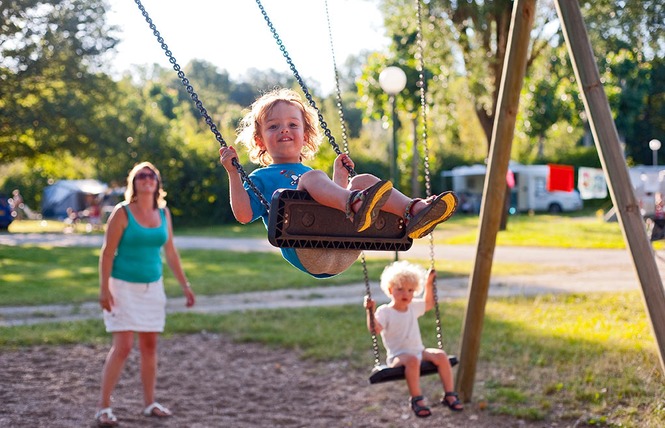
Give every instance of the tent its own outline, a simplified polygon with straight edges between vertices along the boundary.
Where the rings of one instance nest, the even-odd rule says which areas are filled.
[[[95,196],[106,192],[107,185],[97,180],[91,179],[86,179],[82,180],[61,180],[45,188],[43,192],[42,207],[42,214],[43,218],[48,218],[63,219],[67,217],[67,209],[70,208],[77,212],[81,211],[87,208],[86,199],[91,195]]]

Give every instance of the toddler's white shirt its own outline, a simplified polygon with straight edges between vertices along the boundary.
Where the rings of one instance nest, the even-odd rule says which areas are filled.
[[[396,356],[407,353],[421,357],[424,347],[421,336],[418,320],[425,312],[425,302],[421,299],[414,299],[409,305],[407,311],[403,312],[398,311],[387,305],[382,305],[376,310],[375,317],[383,328],[381,335],[382,340],[387,352],[387,358],[388,366]]]

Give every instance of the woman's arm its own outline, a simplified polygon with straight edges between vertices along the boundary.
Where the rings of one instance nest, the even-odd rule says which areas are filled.
[[[114,303],[112,294],[109,289],[109,279],[112,271],[115,254],[121,238],[127,225],[127,215],[122,205],[118,204],[114,208],[107,222],[107,226],[100,254],[99,263],[99,275],[100,287],[99,302],[101,307],[110,312]]]

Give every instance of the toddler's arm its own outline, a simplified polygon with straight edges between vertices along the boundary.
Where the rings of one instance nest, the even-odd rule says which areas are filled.
[[[366,321],[368,330],[372,333],[372,319],[373,317],[374,329],[374,334],[380,334],[383,328],[379,322],[374,317],[374,313],[376,308],[376,304],[374,300],[372,300],[369,296],[365,296],[364,301],[364,306],[367,311],[367,316]]]
[[[436,277],[436,272],[433,268],[428,270],[426,282],[424,292],[425,310],[426,311],[433,309],[435,304],[434,299],[434,294],[433,290]]]

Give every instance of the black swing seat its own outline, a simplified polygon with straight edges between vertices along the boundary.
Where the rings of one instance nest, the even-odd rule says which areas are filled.
[[[404,380],[405,366],[389,367],[385,365],[377,365],[371,371],[369,379],[370,384],[374,384],[397,380]],[[421,361],[420,374],[422,376],[438,373],[437,368],[433,363],[428,361]],[[449,361],[451,366],[454,366],[458,364],[458,360],[456,356],[449,356]]]
[[[350,221],[346,217],[344,212],[318,204],[307,192],[298,190],[280,189],[273,194],[270,207],[268,227],[268,239],[272,246],[290,248],[314,248],[389,251],[407,251],[414,241],[408,237],[403,219],[395,215],[381,211],[378,217],[368,229],[362,232],[357,232]]]

